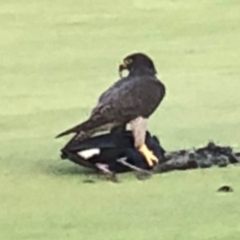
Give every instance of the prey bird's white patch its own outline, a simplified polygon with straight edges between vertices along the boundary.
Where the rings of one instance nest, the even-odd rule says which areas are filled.
[[[79,156],[85,159],[88,159],[96,155],[99,155],[100,153],[100,149],[98,148],[95,148],[91,149],[85,150],[78,152],[78,154]]]

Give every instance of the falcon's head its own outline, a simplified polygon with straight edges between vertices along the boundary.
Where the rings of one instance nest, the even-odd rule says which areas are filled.
[[[123,63],[119,65],[119,76],[122,77],[122,71],[124,70],[128,70],[129,72],[129,74],[135,74],[133,73],[140,74],[148,74],[155,75],[157,72],[154,65],[153,61],[146,55],[142,53],[136,53],[129,55],[123,59]]]

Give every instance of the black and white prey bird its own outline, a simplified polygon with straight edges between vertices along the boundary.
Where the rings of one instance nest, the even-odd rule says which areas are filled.
[[[157,157],[151,152],[145,144],[145,138],[147,127],[147,120],[160,104],[165,95],[165,87],[162,82],[157,79],[156,75],[157,73],[153,61],[146,55],[142,53],[135,53],[124,58],[123,62],[119,67],[119,74],[121,79],[116,82],[99,97],[98,102],[87,120],[59,134],[57,137],[61,137],[68,134],[73,133],[77,135],[73,138],[80,139],[85,139],[98,132],[110,130],[117,127],[125,127],[129,123],[134,139],[134,146],[145,158],[148,164],[151,166],[158,161]],[[129,74],[125,77],[122,77],[123,70],[128,70]]]

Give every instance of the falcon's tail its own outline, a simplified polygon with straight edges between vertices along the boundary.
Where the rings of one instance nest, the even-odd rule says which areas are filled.
[[[93,120],[94,119],[89,119],[77,125],[57,135],[56,138],[59,138],[63,136],[67,135],[71,133],[78,133],[82,131],[86,132],[87,131],[94,129],[100,126],[105,122],[99,119]]]
[[[67,130],[66,130],[63,132],[57,135],[56,138],[59,138],[63,136],[67,135],[71,133],[76,133],[82,131],[88,123],[88,121],[84,122],[71,128]]]

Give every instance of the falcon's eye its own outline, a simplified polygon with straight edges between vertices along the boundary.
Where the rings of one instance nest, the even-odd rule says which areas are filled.
[[[132,59],[125,59],[124,61],[125,65],[128,65],[132,63]]]

